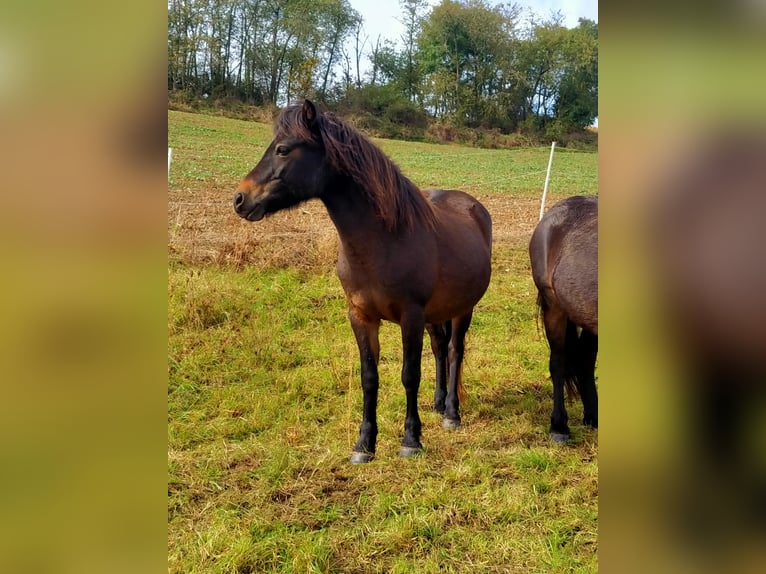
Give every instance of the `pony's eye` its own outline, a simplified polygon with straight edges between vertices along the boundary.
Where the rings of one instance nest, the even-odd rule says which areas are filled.
[[[289,149],[287,146],[283,145],[278,145],[276,148],[276,154],[279,156],[285,156],[289,153]]]

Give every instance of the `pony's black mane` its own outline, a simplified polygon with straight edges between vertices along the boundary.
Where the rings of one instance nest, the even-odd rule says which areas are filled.
[[[301,105],[293,105],[284,109],[276,119],[274,129],[276,135],[291,135],[306,140],[321,141],[328,162],[336,171],[347,176],[366,194],[389,229],[411,228],[418,224],[433,225],[434,214],[428,201],[417,186],[401,173],[400,169],[377,147],[358,131],[329,112],[318,110],[313,132],[306,124]]]

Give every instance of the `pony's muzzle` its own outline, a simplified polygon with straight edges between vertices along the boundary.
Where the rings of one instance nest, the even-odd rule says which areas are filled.
[[[245,212],[244,206],[246,198],[246,194],[240,191],[234,195],[233,205],[236,213],[240,215],[244,215],[244,210]]]
[[[236,213],[241,217],[250,221],[260,221],[266,214],[266,205],[264,201],[269,195],[269,189],[259,185],[255,185],[246,179],[238,186],[233,199],[233,206]]]
[[[234,196],[233,203],[235,212],[241,217],[250,221],[257,221],[263,218],[265,214],[265,207],[262,202],[257,199],[248,201],[248,194],[242,191],[237,191]]]

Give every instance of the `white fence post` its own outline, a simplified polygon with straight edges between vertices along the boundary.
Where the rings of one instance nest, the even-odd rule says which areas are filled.
[[[541,220],[544,214],[544,209],[548,186],[554,151],[556,143],[557,142],[553,141],[551,147],[551,151],[549,159],[544,187],[541,203],[540,211],[539,216],[539,220]]]
[[[172,148],[168,148],[168,178],[169,176],[170,169],[172,158]]]

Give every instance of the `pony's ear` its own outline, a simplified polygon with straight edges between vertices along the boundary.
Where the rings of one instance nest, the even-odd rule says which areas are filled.
[[[305,98],[302,108],[302,118],[305,125],[311,132],[316,132],[316,128],[317,112],[315,105],[309,100]]]

